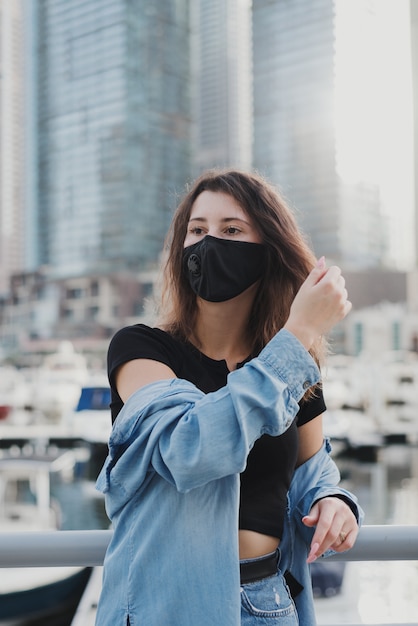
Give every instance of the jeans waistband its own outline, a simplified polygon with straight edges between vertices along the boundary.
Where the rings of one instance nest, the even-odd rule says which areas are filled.
[[[240,561],[240,572],[241,584],[246,584],[260,580],[276,574],[280,558],[280,552],[278,548],[277,550],[264,556],[253,559]]]

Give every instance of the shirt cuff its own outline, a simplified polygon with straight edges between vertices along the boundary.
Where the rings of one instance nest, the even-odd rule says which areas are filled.
[[[318,383],[321,379],[319,368],[310,354],[296,337],[292,333],[285,329],[281,329],[268,343],[259,354],[259,358],[269,366],[283,381],[287,383],[290,392],[297,402],[301,399],[308,389]]]
[[[354,515],[358,525],[359,523],[359,513],[357,505],[348,497],[341,494],[337,494],[335,493],[333,494],[329,494],[325,496],[319,498],[314,502],[312,506],[321,500],[327,497],[334,497],[339,499],[346,503]]]

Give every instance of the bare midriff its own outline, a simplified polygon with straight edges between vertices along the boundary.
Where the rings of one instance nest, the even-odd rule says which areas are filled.
[[[250,559],[265,555],[275,551],[281,542],[278,538],[262,534],[254,531],[246,530],[239,530],[239,555],[240,559]]]

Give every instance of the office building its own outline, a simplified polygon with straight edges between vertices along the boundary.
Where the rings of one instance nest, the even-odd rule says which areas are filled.
[[[139,271],[153,266],[158,260],[177,194],[182,192],[190,172],[190,77],[188,0],[155,0],[127,2],[123,0],[40,0],[36,5],[38,32],[38,196],[37,200],[39,231],[38,265],[47,265],[57,277],[123,270]]]
[[[418,2],[411,0],[410,4],[411,18],[411,48],[412,70],[413,103],[414,137],[414,182],[415,200],[414,204],[415,226],[415,264],[418,269]]]
[[[192,45],[192,62],[194,82],[194,156],[193,160],[194,174],[212,167],[227,166],[246,168],[251,167],[252,133],[251,17],[251,0],[198,0],[191,3]]]
[[[407,32],[410,28],[407,19],[408,0],[316,0],[294,0],[290,2],[263,0],[253,0],[254,142],[254,165],[280,187],[291,204],[316,253],[353,270],[378,267],[409,268],[411,263],[411,221],[412,203],[410,191],[412,177],[410,107],[410,86],[406,77],[410,63]]]
[[[0,297],[7,292],[10,274],[19,270],[24,266],[25,222],[24,209],[25,151],[26,134],[24,121],[25,117],[24,104],[25,98],[24,45],[24,17],[22,0],[3,0],[0,4],[0,180]]]

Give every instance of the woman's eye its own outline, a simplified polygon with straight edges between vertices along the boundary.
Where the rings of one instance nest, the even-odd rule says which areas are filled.
[[[199,235],[203,233],[203,229],[200,227],[194,227],[190,229],[190,232],[195,235]]]
[[[231,226],[227,228],[226,232],[231,235],[238,234],[240,231],[237,227]]]

